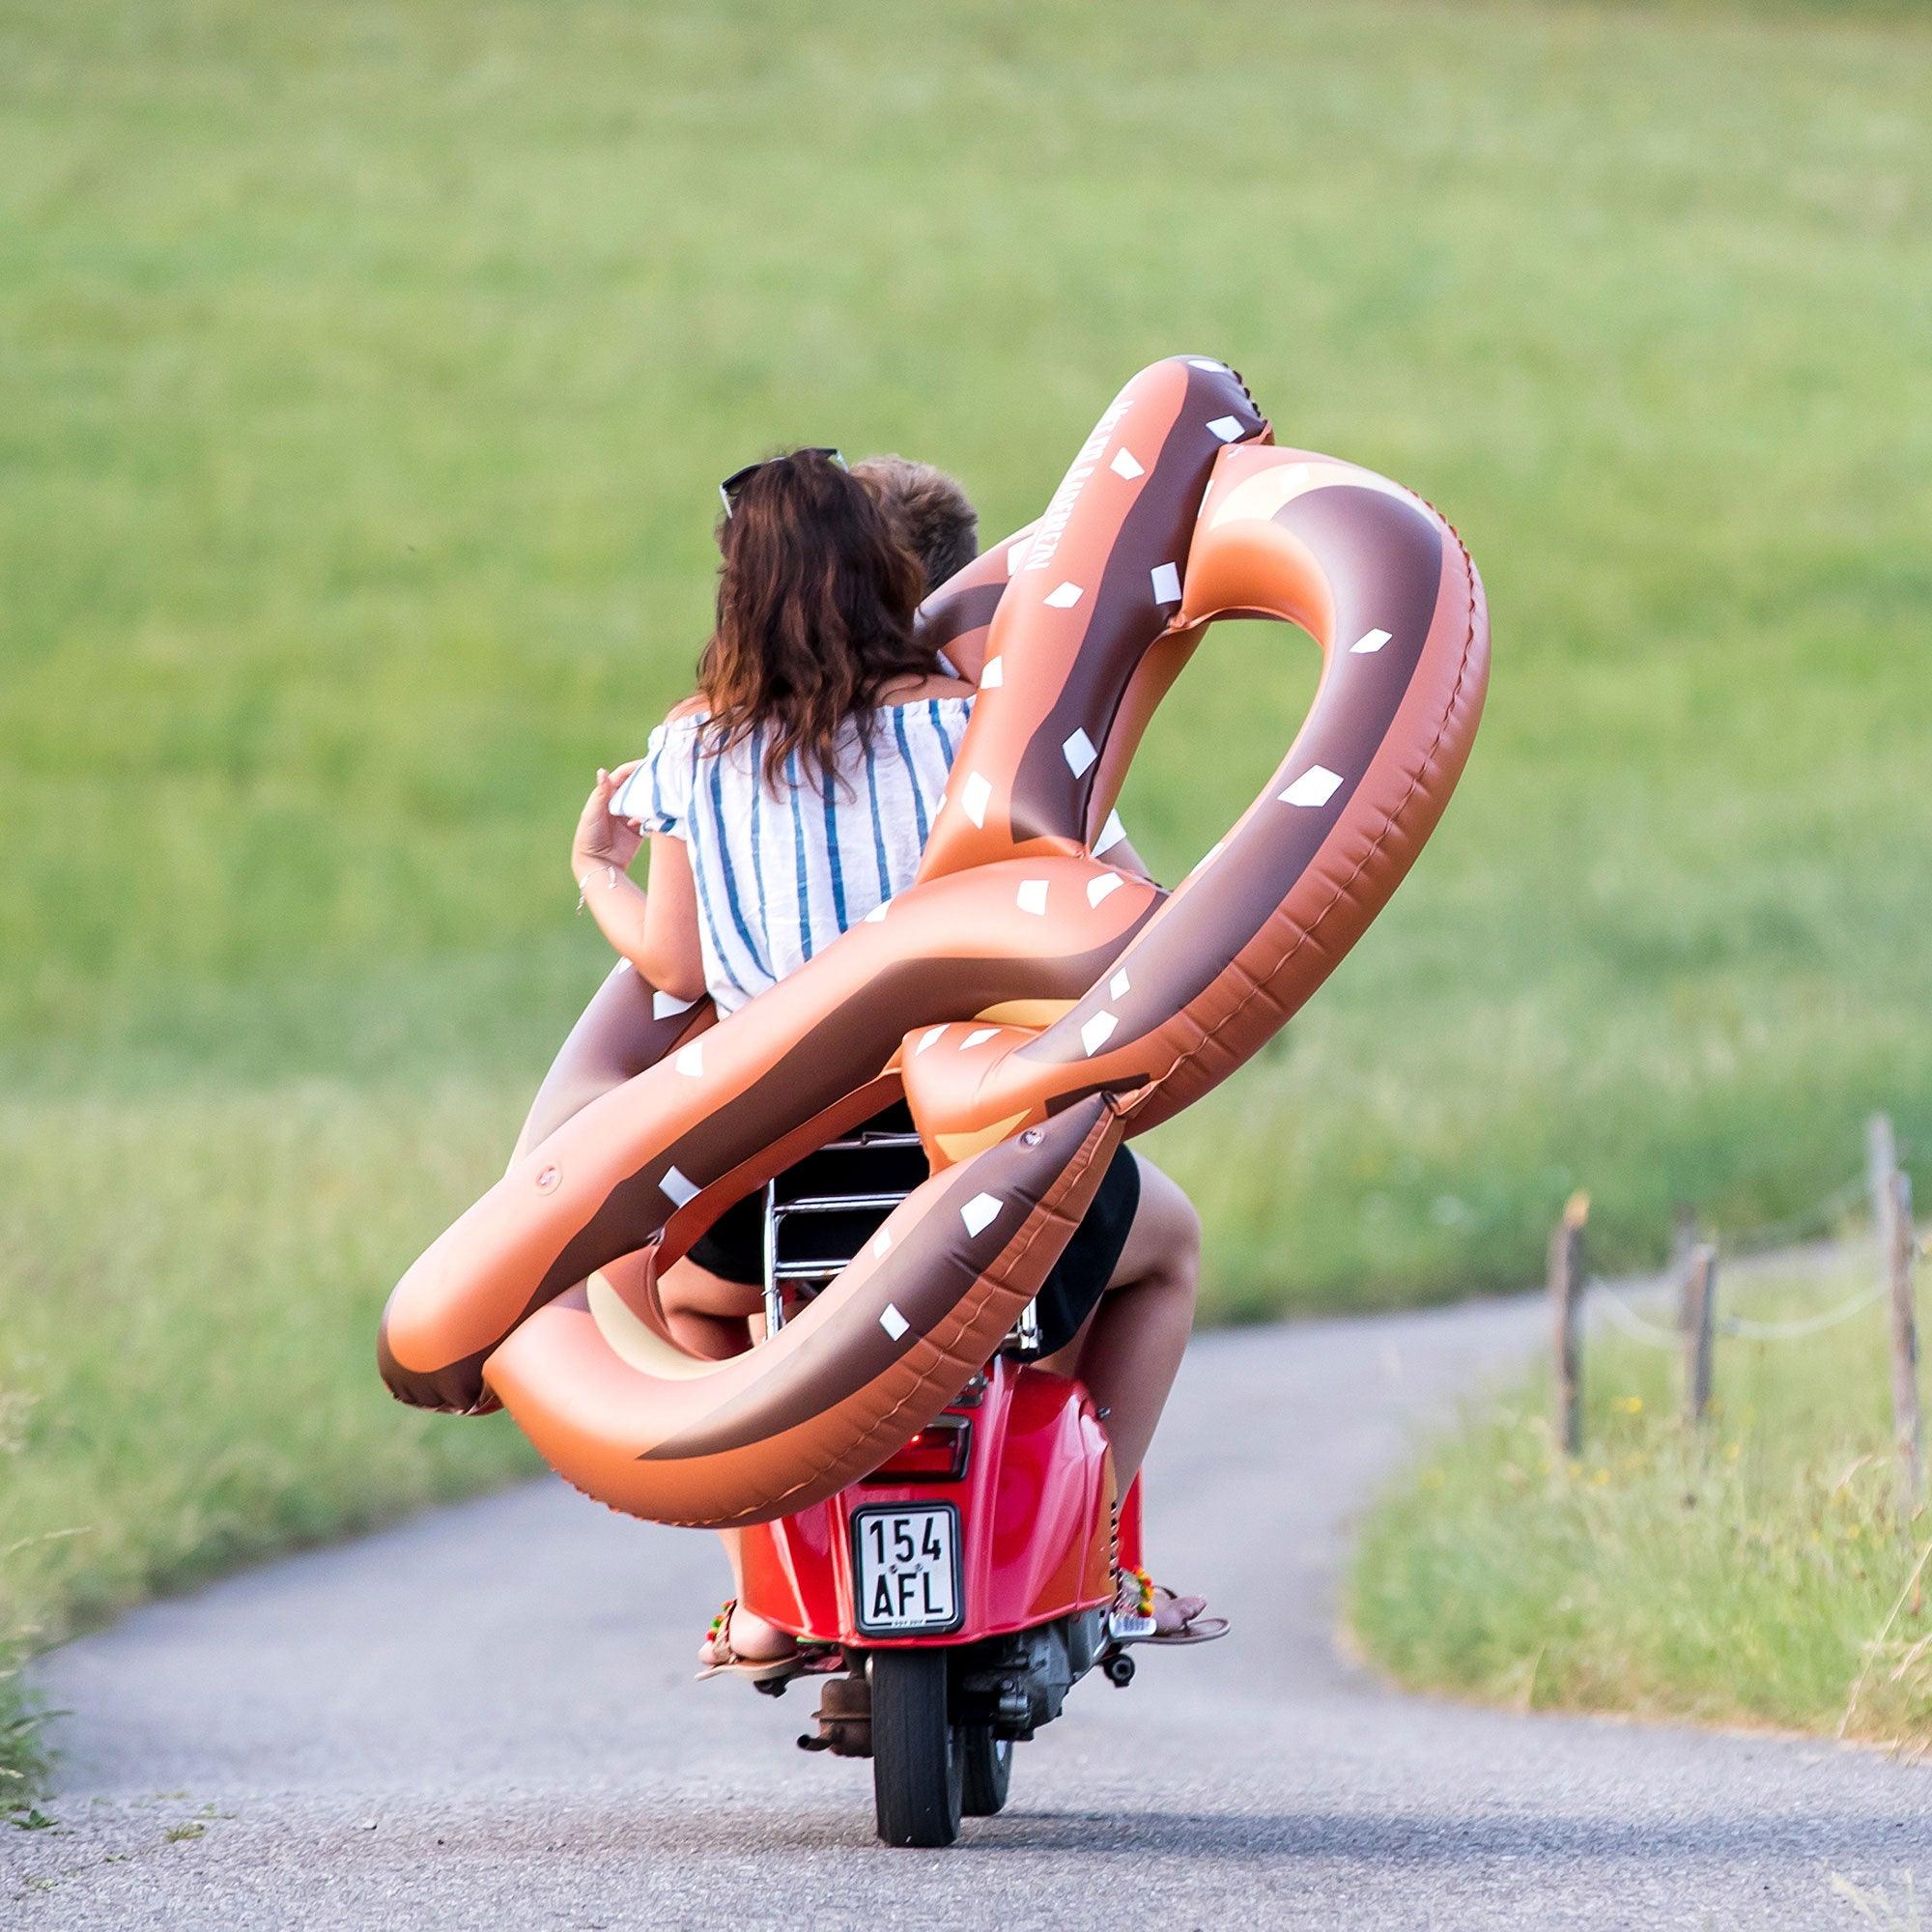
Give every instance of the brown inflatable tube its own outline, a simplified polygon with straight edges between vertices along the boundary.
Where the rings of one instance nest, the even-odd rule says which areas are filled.
[[[1065,1244],[1120,1139],[1175,1114],[1251,1056],[1318,987],[1387,900],[1440,815],[1473,739],[1486,683],[1489,628],[1480,579],[1451,528],[1416,497],[1356,466],[1275,446],[1238,378],[1221,362],[1186,356],[1142,371],[1105,412],[1038,523],[971,566],[929,602],[923,623],[981,691],[916,885],[729,1019],[653,995],[647,1066],[552,1132],[427,1251],[391,1295],[379,1347],[384,1379],[404,1401],[467,1411],[499,1398],[555,1468],[600,1500],[657,1520],[723,1526],[784,1515],[832,1493],[878,1463],[944,1406],[994,1347]],[[724,1364],[697,1362],[668,1340],[654,1282],[723,1208],[815,1145],[867,1117],[902,1087],[935,1170],[838,1280],[772,1341]],[[1112,805],[1144,725],[1211,619],[1229,614],[1277,617],[1307,630],[1324,653],[1317,698],[1280,768],[1226,838],[1171,895],[1106,864]]]

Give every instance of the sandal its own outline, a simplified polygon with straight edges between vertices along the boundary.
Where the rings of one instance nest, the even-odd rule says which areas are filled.
[[[1186,1602],[1165,1586],[1155,1585],[1145,1570],[1121,1573],[1115,1605],[1108,1617],[1108,1634],[1116,1645],[1145,1643],[1176,1647],[1210,1642],[1226,1635],[1232,1627],[1229,1618],[1202,1616],[1199,1611],[1183,1617],[1178,1629],[1163,1631],[1159,1626],[1156,1596],[1164,1597],[1171,1605]]]
[[[830,1646],[798,1644],[781,1657],[757,1661],[740,1659],[729,1645],[730,1620],[739,1604],[736,1599],[727,1599],[709,1626],[705,1646],[711,1654],[711,1661],[696,1672],[697,1681],[722,1676],[737,1676],[757,1685],[826,1668],[837,1661],[837,1651]]]

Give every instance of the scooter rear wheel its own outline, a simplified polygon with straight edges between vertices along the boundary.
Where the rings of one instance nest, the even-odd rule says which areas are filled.
[[[996,1738],[988,1725],[962,1726],[958,1733],[958,1752],[961,1768],[963,1813],[968,1816],[992,1816],[1004,1809],[1009,1790],[1014,1744],[1010,1739]]]
[[[872,1758],[877,1832],[884,1843],[909,1847],[942,1847],[956,1840],[962,1814],[962,1772],[948,1711],[947,1656],[941,1650],[880,1650],[870,1658]]]

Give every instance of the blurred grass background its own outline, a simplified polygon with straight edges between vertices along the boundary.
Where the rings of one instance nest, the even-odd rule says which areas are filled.
[[[1071,4],[674,8],[612,0],[70,3],[0,10],[0,1388],[5,1404],[4,1616],[42,1636],[279,1539],[315,1536],[524,1465],[506,1427],[428,1423],[387,1404],[369,1363],[374,1312],[401,1266],[497,1173],[530,1088],[608,958],[572,907],[566,840],[593,766],[630,754],[686,682],[708,614],[715,478],[788,440],[910,451],[957,469],[996,533],[1035,515],[1094,414],[1134,367],[1178,349],[1231,357],[1288,439],[1384,469],[1445,506],[1487,573],[1497,640],[1489,718],[1456,804],[1409,884],[1330,987],[1264,1057],[1157,1140],[1208,1216],[1210,1308],[1223,1317],[1443,1295],[1527,1278],[1553,1205],[1587,1182],[1607,1264],[1657,1255],[1674,1199],[1739,1226],[1802,1206],[1842,1175],[1865,1112],[1889,1107],[1909,1143],[1932,1131],[1924,928],[1932,442],[1932,35],[1915,7],[1180,1],[1131,19]],[[1139,843],[1173,877],[1213,841],[1281,753],[1313,678],[1312,651],[1290,633],[1236,626],[1211,643],[1155,728],[1126,802]]]
[[[1586,1431],[1582,1455],[1567,1459],[1550,1429],[1548,1378],[1540,1375],[1497,1403],[1480,1403],[1371,1512],[1354,1561],[1348,1616],[1367,1655],[1405,1683],[1529,1709],[1576,1709],[1804,1730],[1922,1749],[1932,1743],[1932,1599],[1925,1513],[1902,1502],[1892,1446],[1885,1306],[1798,1341],[1718,1340],[1713,1406],[1701,1440],[1682,1430],[1676,1355],[1602,1330],[1585,1355]],[[1852,1301],[1880,1269],[1861,1242],[1851,1253],[1719,1277],[1724,1309],[1763,1321],[1812,1318]]]

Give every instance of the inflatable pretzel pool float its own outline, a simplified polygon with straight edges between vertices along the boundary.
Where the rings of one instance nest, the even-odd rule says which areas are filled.
[[[709,1005],[652,994],[644,1071],[586,1105],[522,1159],[414,1263],[388,1301],[378,1352],[385,1381],[405,1402],[466,1412],[501,1402],[555,1469],[593,1497],[653,1520],[719,1527],[772,1519],[822,1499],[875,1466],[952,1400],[1033,1297],[1088,1205],[1120,1140],[1174,1116],[1251,1057],[1321,984],[1388,899],[1436,822],[1463,768],[1484,700],[1489,637],[1481,580],[1451,527],[1411,493],[1347,462],[1276,446],[1242,383],[1223,362],[1177,356],[1136,375],[1097,421],[1038,523],[980,558],[930,599],[921,621],[980,691],[915,885],[721,1024]],[[656,1279],[732,1201],[904,1092],[933,1170],[837,1280],[767,1343],[724,1363],[690,1357],[668,1336]],[[1278,617],[1310,633],[1325,660],[1315,700],[1284,761],[1226,837],[1171,894],[1108,863],[1113,803],[1145,725],[1211,618]]]

